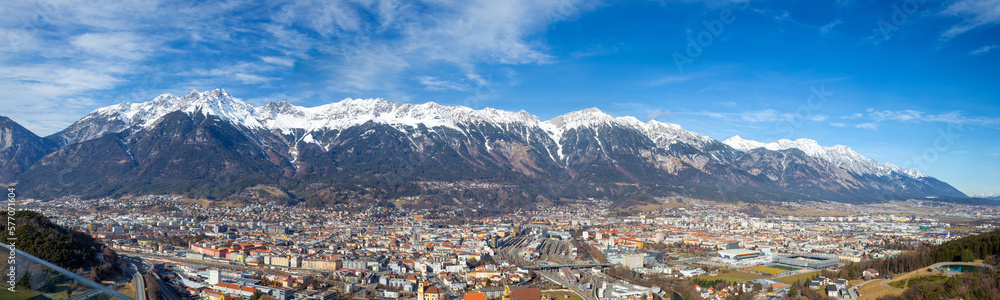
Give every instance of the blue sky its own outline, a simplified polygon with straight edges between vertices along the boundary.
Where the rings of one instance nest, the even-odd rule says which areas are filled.
[[[952,184],[968,194],[1000,193],[1000,58],[1000,0],[919,1],[604,1],[560,0],[294,1],[164,2],[144,1],[7,1],[0,5],[0,106],[4,114],[41,135],[54,133],[96,108],[121,102],[142,102],[161,94],[222,88],[254,105],[281,100],[310,107],[348,98],[385,98],[396,101],[524,110],[546,119],[571,111],[595,106],[610,114],[671,122],[721,141],[734,135],[766,142],[784,138],[811,138],[826,146],[844,143],[867,157],[915,169]]]

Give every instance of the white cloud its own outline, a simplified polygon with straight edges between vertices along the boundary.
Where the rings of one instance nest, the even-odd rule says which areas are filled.
[[[974,50],[969,53],[971,55],[979,55],[987,53],[993,50],[998,48],[998,45],[993,44],[995,45],[989,45],[978,48]]]
[[[134,82],[147,66],[156,66],[173,90],[183,87],[233,84],[281,86],[283,76],[299,71],[297,62],[309,60],[301,77],[316,81],[334,91],[376,95],[404,101],[409,98],[399,87],[414,80],[414,68],[447,70],[426,82],[429,89],[472,90],[495,79],[477,69],[482,65],[547,64],[555,60],[543,37],[551,24],[571,19],[602,4],[598,1],[532,0],[491,1],[424,0],[420,1],[382,0],[328,0],[252,3],[237,1],[193,3],[162,2],[155,0],[68,0],[58,1],[8,1],[0,6],[0,68],[14,73],[0,77],[0,86],[21,91],[0,96],[5,113],[40,134],[53,133],[95,108],[121,99],[119,88],[126,88],[129,100],[137,100],[164,89]],[[37,112],[42,107],[59,107],[67,99],[103,99],[104,103],[91,103],[53,119],[56,115]],[[195,55],[199,56],[188,64],[171,63],[174,58]],[[511,85],[517,84],[516,72],[507,72]],[[166,64],[158,59],[169,57]]]
[[[938,114],[929,114],[921,111],[913,110],[900,110],[896,111],[888,110],[878,110],[870,108],[866,110],[869,116],[875,122],[894,121],[907,123],[926,122],[939,122],[948,123],[954,125],[964,125],[995,126],[1000,125],[1000,118],[986,117],[973,117],[965,116],[961,111],[955,111]]]
[[[855,125],[856,128],[858,128],[866,130],[877,130],[878,128],[878,124],[872,123],[863,123]]]
[[[818,114],[816,115],[801,115],[794,113],[782,112],[772,109],[766,109],[762,110],[757,110],[737,112],[710,112],[706,111],[694,112],[676,112],[673,114],[684,115],[689,115],[704,116],[732,122],[762,123],[763,122],[791,122],[795,123],[816,122],[820,122],[830,119],[827,115]]]
[[[2,96],[2,104],[27,99],[58,101],[53,95],[107,92],[137,75],[142,67],[158,63],[157,58],[166,55],[200,55],[205,61],[194,61],[191,70],[169,70],[172,84],[234,82],[246,84],[272,83],[279,72],[291,72],[297,61],[307,58],[317,72],[307,74],[311,80],[322,81],[333,90],[365,92],[377,91],[385,96],[396,95],[405,100],[398,86],[413,79],[412,68],[450,70],[452,75],[437,75],[436,81],[459,83],[467,86],[440,84],[436,88],[452,90],[481,86],[487,79],[476,70],[480,64],[546,64],[554,60],[542,36],[551,24],[572,18],[599,5],[598,1],[530,0],[493,1],[424,0],[420,1],[383,0],[328,0],[252,3],[237,1],[192,3],[162,2],[155,0],[66,0],[58,1],[7,1],[0,6],[0,67],[27,67],[48,68],[61,65],[65,72],[82,72],[76,76],[47,72],[36,73],[32,85],[25,90],[40,93],[19,99]],[[0,85],[24,87],[23,80],[7,76]],[[59,87],[51,91],[36,86]],[[59,120],[66,125],[75,119]],[[44,61],[47,66],[40,66],[36,61]],[[75,77],[76,83],[65,83]],[[167,65],[178,69],[184,66]]]
[[[654,120],[663,121],[665,122],[671,119],[672,117],[671,113],[669,111],[665,111],[660,109],[655,109],[647,114],[646,117],[649,120]]]
[[[668,85],[690,81],[708,75],[708,73],[704,71],[694,73],[682,75],[670,75],[664,76],[653,80],[648,84],[651,86],[659,86]]]
[[[871,108],[867,110],[867,111],[872,118],[879,122],[887,120],[899,121],[904,122],[913,122],[918,121],[922,119],[925,113],[919,111],[911,110],[892,111],[886,110],[876,110]]]
[[[664,122],[670,121],[673,117],[671,112],[659,107],[653,106],[645,103],[633,102],[614,102],[612,107],[604,111],[614,116],[633,116],[637,118],[645,117],[648,120],[656,120]]]
[[[321,42],[328,45],[317,49],[343,58],[331,67],[331,81],[337,89],[366,91],[391,89],[397,82],[411,79],[401,74],[413,67],[424,67],[440,65],[458,69],[459,77],[475,74],[477,64],[542,64],[554,61],[544,42],[539,37],[551,23],[570,18],[598,4],[561,0],[471,1],[440,1],[432,0],[416,2],[385,0],[363,1],[302,1],[283,5],[281,12],[272,18],[275,24],[267,29],[281,42],[274,47],[286,47],[290,51],[304,51]],[[322,36],[321,40],[312,39],[308,32],[315,32]],[[452,78],[441,78],[445,80],[456,81]]]
[[[286,67],[290,67],[294,66],[295,60],[294,60],[290,58],[270,56],[264,56],[260,58],[262,59],[261,60],[267,63]]]
[[[834,27],[842,23],[842,21],[838,19],[821,27],[820,28],[820,33],[825,35],[826,34],[830,33],[830,32],[833,28]]]
[[[469,89],[467,85],[461,83],[444,80],[439,80],[434,77],[430,76],[420,76],[416,78],[420,83],[424,85],[426,89],[436,91],[450,90],[459,91],[465,91]]]
[[[841,128],[846,127],[846,124],[844,123],[829,123],[830,126]]]
[[[245,99],[244,101],[250,104],[257,106],[265,105],[270,102],[278,102],[283,101],[291,103],[298,103],[302,102],[306,99],[314,96],[318,93],[308,90],[302,91],[296,91],[297,93],[290,94],[283,92],[273,94],[261,97],[255,98]]]
[[[159,23],[154,20],[157,3],[153,1],[8,1],[0,6],[3,16],[0,20],[0,63],[0,85],[6,92],[0,95],[0,104],[5,108],[3,113],[39,135],[46,135],[62,129],[95,107],[107,103],[99,103],[91,93],[115,88],[141,69],[141,62],[149,57],[163,43],[159,37],[137,33],[135,29]]]
[[[126,32],[110,32],[106,33],[86,33],[72,38],[71,44],[91,57],[107,57],[113,59],[140,60],[147,56],[153,43],[146,38],[142,38],[132,33]]]
[[[776,110],[770,109],[763,110],[742,112],[737,114],[743,121],[752,122],[773,122],[778,121],[787,117],[780,114]]]
[[[961,22],[950,27],[940,36],[944,40],[948,40],[971,30],[985,26],[992,26],[1000,23],[1000,0],[960,0],[950,4],[940,13],[947,16],[956,16],[962,18]]]
[[[240,73],[236,73],[233,77],[237,80],[243,83],[248,84],[264,83],[270,81],[275,79],[273,78],[269,78],[257,75],[252,74]]]
[[[62,129],[95,104],[93,100],[74,96],[88,91],[110,88],[122,80],[109,74],[86,69],[69,68],[59,65],[39,65],[41,66],[17,67],[0,66],[0,89],[5,91],[0,98],[0,106],[4,107],[4,114],[39,135],[46,135]]]

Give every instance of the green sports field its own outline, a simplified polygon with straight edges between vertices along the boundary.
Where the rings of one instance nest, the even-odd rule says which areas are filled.
[[[776,265],[771,265],[767,267],[769,267],[789,271],[794,271],[802,269],[800,268],[783,265],[782,265],[774,264]]]
[[[725,280],[731,282],[743,282],[763,278],[766,276],[744,272],[738,271],[731,271],[729,272],[722,273],[716,276],[712,276],[704,275],[696,278],[707,280]]]
[[[790,271],[777,268],[761,266],[757,266],[749,269],[771,275],[774,275],[784,273]]]

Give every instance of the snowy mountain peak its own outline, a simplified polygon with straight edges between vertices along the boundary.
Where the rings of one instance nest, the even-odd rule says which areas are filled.
[[[597,108],[589,108],[581,110],[567,113],[556,117],[548,121],[544,121],[551,129],[558,131],[564,131],[579,127],[590,126],[594,126],[604,124],[614,124],[632,127],[638,129],[642,129],[643,123],[637,119],[631,116],[619,117],[613,117]]]
[[[545,122],[562,131],[584,126],[593,125],[603,123],[611,122],[615,119],[597,108],[588,108],[581,110],[567,113],[556,117],[550,120]]]
[[[700,135],[694,132],[685,129],[677,124],[662,122],[654,120],[650,120],[641,126],[647,136],[655,142],[658,146],[663,146],[678,142],[682,142],[702,149],[706,145],[714,141],[712,138]]]
[[[480,110],[459,106],[447,106],[432,102],[421,104],[412,104],[389,101],[381,98],[373,99],[348,99],[316,107],[300,107],[285,103],[270,103],[256,110],[260,121],[268,128],[279,130],[286,133],[293,129],[317,130],[322,129],[340,129],[365,123],[369,121],[397,126],[417,127],[423,125],[429,128],[444,127],[461,130],[459,124],[489,123],[498,125],[509,124],[519,124],[536,125],[540,120],[524,111],[512,112],[487,108]]]
[[[843,145],[837,145],[830,147],[824,147],[814,140],[802,138],[795,140],[783,139],[769,143],[765,143],[744,139],[737,135],[726,140],[723,143],[743,152],[759,148],[765,148],[769,150],[776,151],[791,149],[797,149],[802,151],[807,155],[825,160],[837,166],[858,174],[885,176],[894,173],[903,174],[912,178],[921,178],[927,176],[915,170],[901,168],[890,163],[883,164],[862,155]]]
[[[139,103],[124,103],[99,109],[95,113],[101,114],[116,115],[129,126],[137,126],[146,127],[154,123],[165,115],[175,111],[181,111],[189,114],[201,112],[207,115],[214,115],[237,124],[250,128],[259,128],[263,126],[254,118],[254,107],[228,94],[225,90],[217,89],[212,91],[202,92],[193,90],[184,96],[179,98],[171,94],[165,94],[157,97],[151,101]]]
[[[751,140],[747,140],[742,138],[738,135],[737,135],[723,141],[723,143],[737,150],[744,151],[744,152],[759,148],[764,148],[767,144],[760,142]]]
[[[811,156],[817,156],[829,149],[820,146],[818,142],[814,140],[803,138],[801,138],[793,141],[788,139],[781,139],[775,142],[765,144],[765,147],[770,150],[783,150],[795,148],[800,150]]]
[[[774,142],[768,143],[744,139],[738,135],[736,135],[722,142],[738,150],[747,151],[759,148],[765,148],[774,151],[785,150],[794,148],[802,151],[811,156],[815,156],[834,148],[841,149],[836,146],[829,148],[825,148],[819,145],[818,141],[802,138],[796,140],[782,139]]]
[[[156,122],[169,113],[180,111],[190,114],[199,112],[217,117],[248,128],[261,128],[262,124],[254,117],[254,107],[230,95],[221,89],[204,92],[192,91],[182,97],[178,97],[172,94],[163,94],[149,101],[136,103],[122,103],[97,109],[55,135],[62,139],[61,144],[70,144],[96,138],[108,133],[121,131],[131,127],[148,127]]]

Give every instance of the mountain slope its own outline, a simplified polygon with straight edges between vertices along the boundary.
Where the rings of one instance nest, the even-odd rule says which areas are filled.
[[[476,206],[516,207],[563,198],[603,198],[640,201],[666,196],[684,196],[732,201],[793,200],[803,199],[866,202],[909,197],[940,196],[965,197],[953,187],[918,172],[871,160],[844,146],[822,147],[812,140],[781,141],[766,144],[735,137],[722,142],[689,131],[675,124],[610,116],[595,108],[571,112],[544,122],[527,113],[434,104],[407,104],[378,99],[350,99],[310,108],[277,101],[255,108],[221,90],[205,92],[193,91],[182,97],[166,94],[146,102],[120,104],[98,109],[50,138],[64,147],[33,164],[20,178],[22,187],[46,196],[73,194],[91,196],[155,193],[185,193],[193,196],[243,198],[249,188],[262,184],[278,187],[297,199],[315,204],[400,198],[421,205],[447,204]]]
[[[276,181],[280,177],[282,165],[271,161],[267,152],[247,136],[236,126],[213,115],[205,115],[201,110],[190,114],[180,111],[166,114],[147,128],[132,127],[124,131],[69,145],[45,157],[22,175],[18,186],[27,193],[41,197],[53,197],[70,194],[81,195],[85,197],[118,196],[129,194],[185,193],[195,197],[214,198],[218,196],[230,196],[248,186]]]
[[[10,119],[6,117],[0,116],[0,164],[0,183],[6,184],[14,181],[15,177],[25,171],[35,162],[58,148],[57,144],[49,140],[41,138]]]

